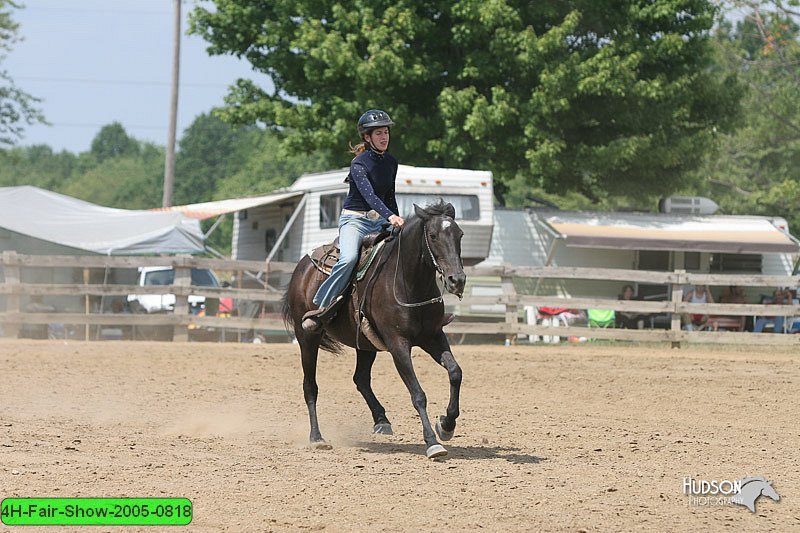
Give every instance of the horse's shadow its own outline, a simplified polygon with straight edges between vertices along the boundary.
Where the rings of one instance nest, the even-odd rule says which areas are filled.
[[[548,459],[543,457],[522,453],[519,448],[504,446],[457,446],[447,443],[446,447],[450,453],[446,458],[455,459],[477,460],[496,459],[503,459],[514,464],[537,464]],[[367,453],[392,454],[401,453],[415,455],[424,454],[424,446],[417,444],[407,443],[364,441],[356,443],[356,446]]]

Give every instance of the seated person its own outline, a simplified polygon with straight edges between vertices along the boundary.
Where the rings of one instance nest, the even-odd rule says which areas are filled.
[[[763,332],[765,325],[772,324],[774,333],[784,333],[784,328],[785,316],[762,316],[756,318],[753,332],[759,333]],[[779,288],[774,291],[771,301],[765,301],[761,303],[775,305],[791,305],[792,301],[791,291]]]
[[[699,304],[714,303],[713,297],[707,286],[697,284],[683,298],[684,302]],[[683,314],[681,318],[685,330],[690,331],[702,329],[705,327],[709,317],[705,314],[701,313],[695,313],[691,314]]]
[[[637,312],[625,311],[617,311],[616,316],[616,328],[635,329],[644,329],[644,316]],[[623,286],[622,292],[618,297],[619,300],[633,300],[637,299],[632,285],[627,284]]]
[[[708,320],[709,325],[713,331],[718,331],[720,327],[727,329],[731,329],[740,331],[744,331],[746,316],[710,316]],[[732,286],[725,287],[720,297],[720,303],[737,304],[742,304],[746,303],[745,291],[744,287],[736,286]]]

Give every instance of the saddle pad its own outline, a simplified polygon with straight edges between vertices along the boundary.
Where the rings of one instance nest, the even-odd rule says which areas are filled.
[[[332,269],[338,260],[340,252],[337,239],[332,243],[323,245],[312,250],[309,256],[315,267],[321,272],[329,276]],[[381,240],[376,245],[361,249],[359,261],[356,270],[356,280],[361,281],[369,268],[378,252],[384,244],[385,240]]]

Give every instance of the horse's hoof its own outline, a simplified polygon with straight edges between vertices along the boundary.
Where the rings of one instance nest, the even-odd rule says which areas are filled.
[[[445,416],[440,416],[435,425],[435,430],[440,439],[440,440],[447,441],[451,440],[454,435],[455,429],[448,431],[444,430],[442,426],[442,422],[445,418]]]
[[[390,423],[376,423],[373,428],[373,434],[393,435],[392,427]]]
[[[319,441],[310,442],[309,444],[310,448],[317,450],[330,450],[334,447],[331,444],[323,440]]]
[[[446,456],[448,453],[446,449],[442,445],[438,444],[435,444],[427,448],[426,455],[428,459],[433,459]]]

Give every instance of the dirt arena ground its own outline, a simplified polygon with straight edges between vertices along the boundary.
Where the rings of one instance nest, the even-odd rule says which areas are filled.
[[[168,531],[425,531],[456,530],[521,531],[800,531],[800,428],[798,402],[800,354],[772,348],[692,347],[681,349],[621,344],[537,346],[459,346],[455,351],[464,373],[461,419],[447,459],[435,462],[425,459],[420,423],[387,353],[379,357],[374,374],[374,386],[394,425],[395,436],[372,436],[368,409],[350,381],[355,358],[321,353],[319,371],[321,429],[335,449],[322,452],[305,447],[308,431],[297,346],[141,343],[76,343],[0,340],[0,497],[167,497],[189,497],[195,506],[192,525]],[[735,479],[757,474],[773,481],[781,501],[760,497],[755,514],[740,506],[691,506],[682,491],[682,479]],[[428,398],[431,417],[444,413],[448,392],[446,373],[422,353],[415,353],[414,363]],[[119,531],[124,528],[84,527],[69,531]]]

